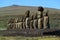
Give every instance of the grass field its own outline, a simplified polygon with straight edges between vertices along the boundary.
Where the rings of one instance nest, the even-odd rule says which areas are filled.
[[[23,37],[19,36],[13,37],[12,36],[8,37],[0,36],[0,40],[60,40],[60,37],[56,37],[54,36],[52,37],[53,36],[49,36],[37,37]]]

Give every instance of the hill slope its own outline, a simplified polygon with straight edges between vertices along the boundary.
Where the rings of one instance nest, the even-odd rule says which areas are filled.
[[[1,16],[6,15],[19,15],[20,14],[21,15],[23,14],[28,10],[32,11],[31,12],[31,14],[36,13],[37,9],[37,7],[25,6],[10,6],[6,7],[0,8],[0,14]],[[49,14],[60,13],[60,10],[49,8],[45,8],[44,12],[48,10],[49,10]]]

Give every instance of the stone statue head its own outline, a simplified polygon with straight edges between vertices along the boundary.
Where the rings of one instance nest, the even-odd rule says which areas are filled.
[[[30,11],[28,9],[25,14],[26,17],[29,17]]]
[[[44,8],[42,7],[38,7],[38,11],[44,12],[42,11],[44,11]]]

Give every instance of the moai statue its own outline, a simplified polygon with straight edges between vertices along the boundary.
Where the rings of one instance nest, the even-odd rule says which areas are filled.
[[[8,29],[14,29],[15,23],[14,25],[14,20],[16,19],[12,18],[11,18],[8,23]]]
[[[37,13],[36,13],[33,18],[33,25],[34,29],[37,29],[38,27],[38,22],[37,17]]]
[[[15,24],[14,27],[15,30],[17,27],[17,22],[18,18],[13,18],[15,19],[13,24]]]
[[[23,29],[23,16],[20,20],[20,29]]]
[[[13,28],[14,27],[10,24],[9,23],[7,30],[9,30]]]
[[[13,23],[11,25],[12,29],[15,29],[15,25],[17,24]]]
[[[43,12],[44,8],[42,7],[38,7],[38,11],[37,15],[38,21],[38,29],[42,29],[43,27]]]
[[[23,29],[26,29],[25,18],[25,17],[24,15],[23,22]]]
[[[13,18],[12,22],[13,21],[14,22],[10,24],[14,27],[12,28],[15,29],[16,25],[16,18]]]
[[[33,14],[30,18],[30,29],[34,29],[33,22]]]
[[[23,23],[22,18],[23,20],[22,16],[21,18],[17,20],[16,27],[16,29],[22,29]]]
[[[44,16],[44,20],[43,22],[44,26],[44,30],[45,29],[49,28],[49,21],[48,10]]]
[[[28,28],[29,30],[30,25],[30,21],[29,16],[30,12],[31,11],[27,10],[25,16],[26,20],[25,21],[27,30]]]

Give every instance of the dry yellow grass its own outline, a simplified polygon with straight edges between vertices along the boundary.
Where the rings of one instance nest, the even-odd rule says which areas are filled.
[[[6,37],[0,36],[0,40],[60,40],[60,37],[57,37],[53,36],[55,37],[50,36],[46,36],[40,37],[23,37],[19,36],[13,37]]]

